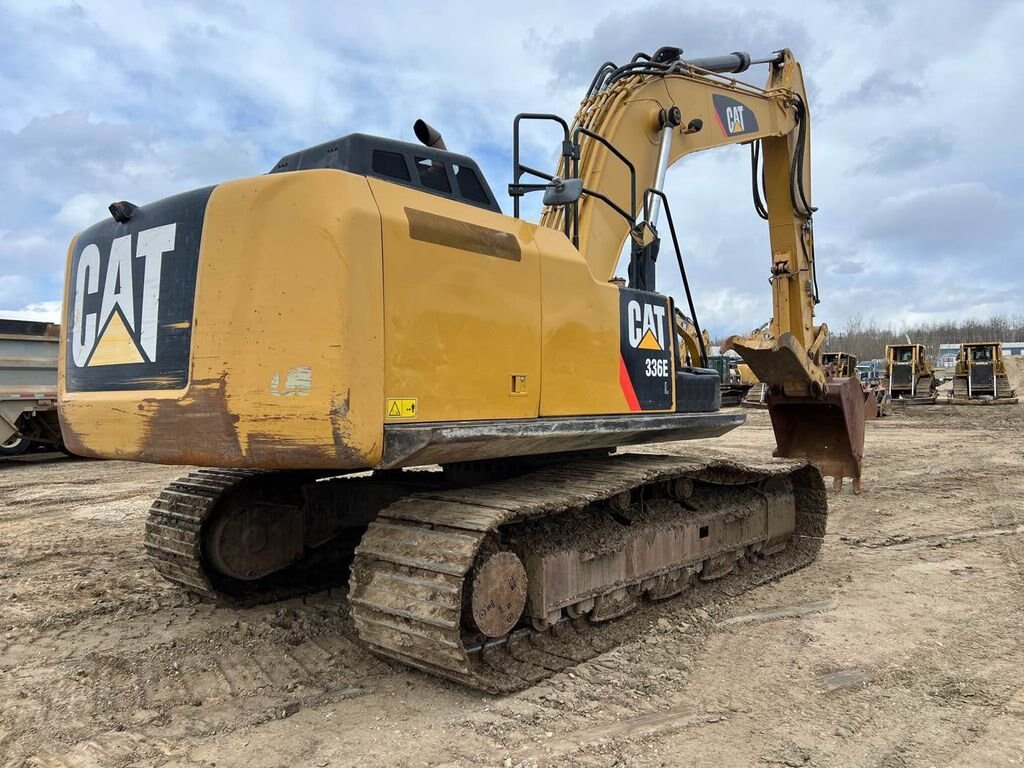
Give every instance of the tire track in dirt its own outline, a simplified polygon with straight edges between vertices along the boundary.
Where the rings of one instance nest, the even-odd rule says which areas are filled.
[[[0,509],[0,764],[46,766],[199,764],[246,765],[257,755],[265,764],[366,765],[521,762],[535,756],[546,765],[675,764],[681,756],[714,755],[720,764],[990,765],[1020,746],[1024,708],[1016,703],[1024,684],[1018,620],[1024,613],[1021,565],[1024,536],[994,534],[943,543],[943,538],[1020,526],[1017,501],[1024,493],[1018,447],[1024,411],[936,407],[869,424],[865,492],[833,497],[829,534],[820,562],[771,586],[728,600],[723,596],[696,610],[682,603],[662,604],[632,627],[639,635],[580,665],[572,664],[572,643],[530,650],[560,672],[534,687],[507,697],[485,697],[377,659],[358,646],[341,591],[265,606],[241,608],[196,604],[152,575],[141,551],[141,531],[150,498],[181,469],[106,462],[61,462],[0,468],[0,493],[31,501],[34,487],[48,486],[48,503]],[[711,445],[742,458],[767,456],[771,434],[765,414],[753,414],[751,426]],[[834,599],[835,610],[723,625],[729,619]],[[105,504],[105,488],[125,495]]]

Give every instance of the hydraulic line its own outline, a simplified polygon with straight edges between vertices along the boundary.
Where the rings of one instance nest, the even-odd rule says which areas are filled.
[[[768,214],[761,188],[764,180],[763,171],[759,185],[758,174],[761,164],[760,160],[761,152],[761,140],[751,142],[751,181],[753,202],[755,210],[759,217],[764,220],[768,220]]]
[[[701,367],[706,367],[708,357],[689,285],[684,263],[667,197],[661,190],[650,188],[646,191],[644,200],[645,208],[649,208],[648,203],[649,196],[654,196],[663,202],[667,221],[675,252],[678,266],[697,340],[701,355]],[[649,216],[644,216],[650,221]]]

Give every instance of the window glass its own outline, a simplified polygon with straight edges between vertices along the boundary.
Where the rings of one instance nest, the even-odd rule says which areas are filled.
[[[424,158],[416,157],[416,165],[420,180],[424,187],[437,191],[447,193],[451,193],[451,187],[448,180],[445,165],[441,162],[437,162]]]
[[[372,156],[372,168],[374,172],[383,176],[402,180],[407,182],[411,180],[404,156],[398,153],[381,150],[374,150]]]
[[[462,197],[470,201],[481,204],[486,205],[490,204],[488,197],[476,173],[470,168],[458,165],[454,165],[455,176],[460,193]]]

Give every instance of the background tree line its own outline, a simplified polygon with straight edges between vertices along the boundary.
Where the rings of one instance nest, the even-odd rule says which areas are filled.
[[[900,328],[880,327],[873,320],[866,322],[858,315],[850,318],[843,329],[830,328],[830,335],[826,343],[826,351],[846,352],[854,355],[863,361],[883,357],[886,344],[911,342],[924,344],[933,361],[938,358],[940,344],[957,344],[963,341],[994,341],[1001,342],[1024,341],[1024,315],[1016,315],[1011,317],[997,316],[985,320],[973,319],[958,321],[940,321],[909,325]]]
[[[1024,341],[1024,315],[1007,316],[996,316],[986,320],[970,319],[959,321],[941,321],[907,325],[899,328],[881,327],[874,320],[864,321],[861,316],[855,315],[848,320],[844,328],[830,327],[830,334],[825,344],[825,351],[846,352],[854,355],[861,361],[883,358],[886,345],[907,343],[908,337],[910,342],[924,344],[933,363],[938,357],[940,344],[958,344],[964,341],[992,341],[1003,342]],[[719,344],[725,339],[716,339],[714,343]]]

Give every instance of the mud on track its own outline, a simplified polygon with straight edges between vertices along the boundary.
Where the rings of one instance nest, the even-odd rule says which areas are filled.
[[[506,697],[484,696],[380,660],[358,647],[341,591],[252,608],[225,608],[196,602],[152,574],[141,548],[148,502],[181,469],[113,462],[35,461],[0,465],[0,766],[182,765],[186,766],[497,765],[1001,765],[1024,762],[1024,506],[1024,406],[979,409],[940,405],[910,410],[868,425],[865,492],[834,497],[825,546],[817,563],[770,586],[695,609],[677,601],[635,619],[637,638],[579,666],[552,657],[565,670],[532,689]],[[746,427],[708,445],[742,458],[764,458],[773,445],[766,414],[753,412]]]

